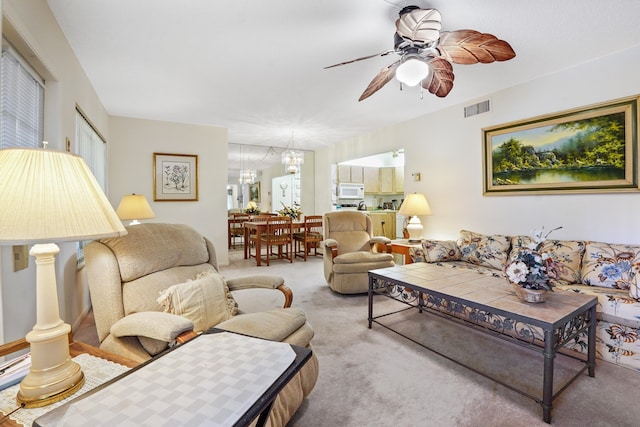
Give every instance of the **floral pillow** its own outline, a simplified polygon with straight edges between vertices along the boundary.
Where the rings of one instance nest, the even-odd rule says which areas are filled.
[[[568,284],[581,282],[581,265],[582,259],[585,249],[585,243],[581,241],[561,240],[545,240],[542,244],[539,250],[540,253],[547,253],[552,260],[556,268],[557,276],[557,280]],[[536,244],[534,238],[529,236],[514,236],[511,241],[512,247],[510,258],[514,257],[518,249],[522,248],[526,248]]]
[[[582,268],[582,280],[584,284],[601,287],[625,289],[630,291],[630,295],[635,298],[639,297],[638,292],[640,269],[640,246],[617,244],[611,244],[599,242],[588,242],[586,246]]]
[[[509,236],[499,235],[484,235],[465,230],[461,230],[460,235],[457,241],[457,245],[461,253],[461,260],[472,264],[479,265],[501,270],[505,267],[511,243]]]
[[[424,261],[430,263],[459,260],[462,255],[457,245],[456,241],[428,240],[423,240],[422,245]]]

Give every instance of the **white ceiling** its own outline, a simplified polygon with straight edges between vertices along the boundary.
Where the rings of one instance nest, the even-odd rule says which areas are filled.
[[[50,7],[110,115],[227,127],[230,143],[283,147],[290,143],[293,132],[296,148],[317,149],[358,135],[396,124],[452,105],[473,103],[496,91],[639,44],[640,0],[502,0],[480,1],[458,0],[411,1],[383,0],[48,0]],[[418,88],[400,89],[394,80],[365,101],[356,101],[378,71],[395,60],[395,53],[327,70],[322,67],[393,48],[394,22],[401,7],[412,4],[441,11],[443,30],[473,29],[494,35],[509,42],[518,56],[500,64],[454,65],[455,83],[452,92],[443,100],[426,92],[421,100]]]

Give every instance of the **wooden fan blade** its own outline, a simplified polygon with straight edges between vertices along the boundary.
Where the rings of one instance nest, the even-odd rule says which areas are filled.
[[[446,97],[453,88],[453,82],[455,77],[453,73],[453,68],[451,63],[445,59],[440,57],[436,57],[428,62],[428,64],[430,71],[428,77],[422,81],[422,87],[438,97]]]
[[[355,62],[372,58],[378,56],[385,56],[389,54],[390,53],[394,52],[394,50],[387,50],[380,53],[375,54],[362,57],[348,61],[343,62],[325,67],[323,69],[327,69],[352,63]]]
[[[491,34],[483,33],[473,30],[457,30],[459,31],[445,32],[441,33],[438,48],[442,56],[452,62],[460,64],[490,63],[496,61],[505,61],[514,58],[516,54],[508,42],[499,39]]]
[[[436,40],[439,38],[441,26],[441,15],[439,11],[435,9],[415,9],[401,15],[396,21],[396,29],[398,34],[402,37],[415,42],[428,43]]]
[[[374,78],[369,84],[365,90],[360,97],[358,101],[361,101],[371,96],[389,82],[395,75],[395,71],[401,61],[397,61],[382,69]]]

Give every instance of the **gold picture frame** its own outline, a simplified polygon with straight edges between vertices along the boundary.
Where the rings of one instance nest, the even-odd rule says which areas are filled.
[[[260,203],[261,201],[261,193],[260,182],[258,182],[253,184],[249,184],[249,201]]]
[[[198,155],[185,154],[153,153],[154,158],[153,162],[154,176],[154,201],[198,201]]]
[[[560,193],[594,193],[639,191],[638,176],[638,105],[639,97],[635,96],[482,129],[483,133],[483,195],[555,194]]]

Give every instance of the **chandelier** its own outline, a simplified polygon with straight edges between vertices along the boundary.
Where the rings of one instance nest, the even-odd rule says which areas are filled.
[[[301,165],[304,163],[304,153],[299,150],[295,150],[293,139],[293,133],[292,131],[291,144],[291,148],[285,149],[282,154],[282,162],[285,167],[285,171],[290,174],[296,174],[300,172]]]
[[[256,170],[249,168],[244,168],[244,164],[243,149],[242,145],[240,145],[240,155],[241,167],[239,177],[239,184],[253,184],[257,175]]]
[[[300,168],[304,161],[304,156],[302,152],[297,150],[291,149],[287,149],[282,154],[282,162],[285,166],[285,171],[290,174],[295,174],[300,172]]]
[[[239,180],[240,184],[253,184],[257,175],[255,170],[251,169],[243,169],[240,171],[240,175]]]

